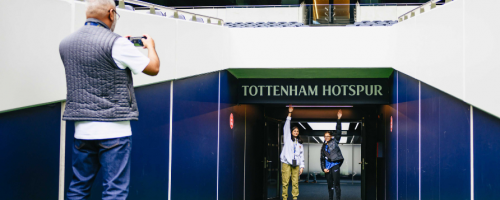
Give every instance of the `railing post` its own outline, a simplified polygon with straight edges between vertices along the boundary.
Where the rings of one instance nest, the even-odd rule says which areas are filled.
[[[409,17],[414,17],[415,16],[415,12],[411,12],[411,16]]]
[[[431,5],[431,9],[437,8],[436,7],[436,3],[432,2]]]
[[[151,6],[150,9],[150,14],[156,14],[154,6]]]
[[[421,9],[420,7],[420,13],[424,13],[425,11],[426,10],[422,7]]]
[[[174,18],[177,18],[178,20],[179,16],[179,15],[177,11],[175,12],[174,13]]]

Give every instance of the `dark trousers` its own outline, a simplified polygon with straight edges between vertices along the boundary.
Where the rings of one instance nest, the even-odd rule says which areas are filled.
[[[67,199],[72,200],[76,200],[89,199],[92,185],[99,170],[103,170],[103,184],[104,190],[102,193],[102,200],[124,200],[128,197],[130,178],[130,157],[132,145],[131,137],[122,137],[120,138],[97,140],[85,140],[75,139],[73,148],[72,161],[73,176],[67,194]]]
[[[334,192],[336,195],[336,200],[340,200],[341,195],[340,182],[340,166],[338,165],[336,165],[329,170],[329,173],[325,173],[325,175],[327,179],[329,196],[329,200],[333,200],[334,198]]]

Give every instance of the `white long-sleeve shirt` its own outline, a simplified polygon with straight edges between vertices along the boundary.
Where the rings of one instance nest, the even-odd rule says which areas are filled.
[[[293,141],[291,140],[292,136],[291,134],[290,125],[291,117],[287,117],[286,124],[285,122],[283,134],[284,134],[283,140],[284,144],[280,157],[282,163],[291,164],[293,159],[297,159],[297,164],[302,168],[304,168],[304,148],[302,144],[298,143],[298,141]],[[294,151],[294,146],[295,148],[295,154]]]

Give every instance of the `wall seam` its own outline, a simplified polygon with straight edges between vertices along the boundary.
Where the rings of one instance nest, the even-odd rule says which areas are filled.
[[[419,200],[421,200],[421,166],[421,81],[419,81],[419,115],[419,167],[418,165],[419,173]]]
[[[474,140],[473,121],[473,107],[471,104],[470,109],[470,148],[471,170],[471,200],[474,200],[474,142],[473,138]]]
[[[218,89],[218,133],[217,150],[217,186],[216,199],[218,200],[219,190],[219,155],[220,137],[220,91],[220,70],[219,72]]]
[[[64,113],[65,109],[66,101],[62,101],[64,102],[61,102],[61,109],[60,130],[60,148],[59,169],[59,178],[58,199],[60,200],[64,200],[64,196],[65,174],[65,156],[66,136],[66,121],[62,120],[62,117]]]
[[[173,121],[173,81],[171,81],[170,90],[170,111],[169,134],[169,160],[168,179],[168,200],[171,200],[171,183],[172,159],[172,147],[173,143],[172,139]]]

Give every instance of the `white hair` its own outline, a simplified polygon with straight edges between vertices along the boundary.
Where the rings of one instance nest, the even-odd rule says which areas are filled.
[[[86,14],[87,16],[102,17],[106,16],[109,10],[107,9],[111,6],[115,7],[116,5],[114,0],[87,0],[87,7]]]

